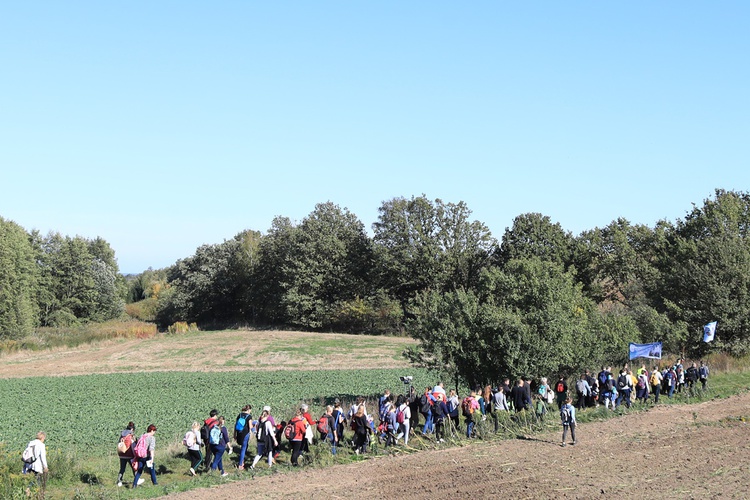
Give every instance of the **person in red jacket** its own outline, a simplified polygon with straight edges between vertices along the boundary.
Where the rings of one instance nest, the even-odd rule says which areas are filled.
[[[305,438],[306,429],[308,424],[303,415],[302,409],[301,408],[297,410],[295,416],[290,421],[288,425],[293,426],[293,435],[291,438],[292,451],[291,462],[294,467],[298,466],[298,459],[302,452],[302,445]]]

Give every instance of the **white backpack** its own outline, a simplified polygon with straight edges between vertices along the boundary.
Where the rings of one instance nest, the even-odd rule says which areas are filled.
[[[33,441],[28,444],[26,448],[22,453],[22,461],[27,464],[33,464],[37,459],[34,446],[32,445]]]

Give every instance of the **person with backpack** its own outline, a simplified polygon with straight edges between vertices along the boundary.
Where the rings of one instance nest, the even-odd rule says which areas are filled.
[[[302,452],[302,447],[308,424],[303,415],[303,410],[300,408],[296,410],[295,414],[286,425],[284,430],[284,434],[287,440],[290,442],[292,450],[291,457],[291,462],[292,466],[296,467],[299,465],[298,460]]]
[[[209,443],[212,453],[214,456],[211,466],[211,470],[220,470],[222,478],[230,475],[224,470],[223,463],[223,456],[230,442],[228,432],[225,426],[225,416],[220,416],[215,424],[211,429],[209,436]]]
[[[551,387],[549,386],[547,377],[541,377],[540,382],[537,392],[546,403],[551,405],[554,400],[554,394]]]
[[[197,468],[199,467],[203,460],[203,458],[200,450],[202,445],[200,429],[200,425],[197,421],[193,422],[190,430],[185,435],[183,439],[183,444],[186,446],[188,455],[191,465],[189,470],[190,476],[195,476]]]
[[[573,407],[571,398],[567,398],[560,410],[561,421],[563,428],[561,447],[566,447],[566,439],[567,431],[570,430],[572,442],[571,444],[574,445],[577,443],[575,430],[576,426],[576,409]]]
[[[677,380],[675,371],[673,367],[669,367],[669,368],[664,375],[664,383],[666,387],[668,398],[672,398],[676,388],[676,382]]]
[[[217,421],[218,410],[212,409],[207,419],[205,419],[200,431],[201,433],[201,441],[205,449],[205,455],[204,460],[206,472],[210,471],[210,467],[213,461],[213,457],[210,444],[210,431]]]
[[[631,379],[627,373],[625,369],[621,370],[617,380],[617,387],[618,395],[617,400],[615,405],[615,409],[619,408],[624,400],[628,409],[631,405],[631,399],[630,399],[632,388],[632,383]]]
[[[399,431],[396,437],[396,442],[403,437],[404,441],[404,445],[408,446],[411,417],[411,410],[407,398],[403,395],[399,395],[397,402],[396,418],[399,426]]]
[[[397,421],[396,410],[396,406],[392,403],[387,403],[385,410],[385,431],[386,435],[385,440],[385,447],[396,445],[396,435],[398,431],[399,425]]]
[[[41,493],[40,497],[43,498],[46,487],[46,483],[49,472],[46,451],[46,433],[41,431],[36,434],[36,439],[30,441],[22,454],[22,459],[24,463],[23,473],[33,472]]]
[[[479,411],[479,405],[476,399],[476,393],[472,390],[469,395],[464,399],[461,404],[462,411],[467,428],[466,437],[471,439],[475,424],[475,414],[478,409]]]
[[[267,455],[268,459],[268,467],[271,468],[274,462],[273,453],[274,447],[278,445],[275,435],[275,426],[271,423],[270,416],[270,411],[264,409],[261,414],[256,431],[257,447],[257,453],[250,468],[253,470],[262,457]]]
[[[698,369],[699,379],[701,383],[703,391],[706,389],[707,379],[709,375],[709,368],[702,359],[700,362],[700,366]]]
[[[153,485],[158,485],[154,464],[155,454],[155,433],[157,429],[154,424],[150,424],[147,428],[147,432],[139,438],[134,449],[134,455],[137,462],[137,470],[135,474],[132,487],[135,488],[144,482],[140,480],[144,468],[148,468]]]
[[[238,459],[238,470],[243,471],[245,468],[245,458],[248,445],[252,430],[252,416],[251,414],[252,406],[248,404],[242,407],[241,411],[237,416],[234,428],[234,439],[241,447]]]
[[[437,395],[435,404],[433,406],[433,420],[435,431],[435,436],[436,442],[440,443],[444,442],[445,434],[445,421],[448,417],[448,408],[445,400],[446,396],[444,392],[438,392]]]
[[[555,386],[555,392],[557,404],[559,409],[561,409],[567,397],[568,388],[565,377],[561,376]]]
[[[134,432],[135,426],[134,422],[129,422],[124,430],[121,431],[119,438],[117,449],[120,465],[117,481],[117,486],[121,487],[125,471],[128,466],[134,460],[133,447],[135,440]]]
[[[426,436],[428,433],[432,433],[434,431],[432,423],[432,413],[433,399],[431,393],[433,388],[427,386],[419,401],[419,412],[424,417],[425,421],[422,431],[422,436]]]
[[[337,437],[336,423],[333,414],[333,405],[327,405],[325,414],[318,420],[317,428],[324,441],[330,443],[332,447],[332,455],[336,455],[336,445],[338,440]]]

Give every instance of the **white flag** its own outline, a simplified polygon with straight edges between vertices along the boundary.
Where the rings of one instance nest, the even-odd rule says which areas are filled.
[[[709,323],[704,326],[704,335],[703,342],[710,342],[714,340],[716,330],[717,322],[715,321]]]

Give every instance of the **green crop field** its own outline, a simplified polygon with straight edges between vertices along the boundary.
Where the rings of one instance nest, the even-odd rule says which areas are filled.
[[[316,415],[321,413],[324,404],[338,397],[348,401],[362,395],[374,400],[386,386],[397,392],[403,389],[399,375],[412,374],[417,385],[435,382],[424,370],[369,370],[339,370],[296,372],[230,372],[208,373],[179,372],[133,373],[63,377],[50,377],[0,380],[0,399],[3,403],[3,418],[0,422],[0,440],[9,448],[21,449],[40,429],[48,432],[48,447],[86,450],[89,455],[113,455],[117,435],[130,420],[136,422],[138,432],[144,431],[147,424],[154,423],[158,428],[158,437],[162,444],[179,441],[194,420],[204,419],[213,407],[233,422],[243,404],[253,404],[255,416],[262,406],[268,404],[279,418],[288,418],[294,406],[303,401],[310,404]]]

